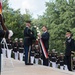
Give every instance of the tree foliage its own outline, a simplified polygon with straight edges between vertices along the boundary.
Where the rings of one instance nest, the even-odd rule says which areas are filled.
[[[9,3],[7,2],[10,0],[3,0],[3,15],[5,19],[5,23],[8,28],[9,29],[13,31],[14,33],[14,34],[13,38],[17,38],[15,37],[19,38],[23,37],[23,32],[25,27],[25,23],[27,19],[28,20],[32,19],[32,17],[28,10],[26,10],[26,13],[22,15],[20,11],[20,9],[16,10],[13,9],[9,7]]]
[[[54,0],[54,1],[52,0],[48,2],[46,2],[46,9],[43,15],[42,16],[38,16],[38,19],[32,18],[32,16],[26,8],[25,12],[26,10],[26,13],[22,15],[20,12],[20,9],[16,10],[16,11],[13,9],[9,7],[8,0],[3,0],[3,14],[5,18],[6,22],[5,22],[8,28],[8,29],[12,29],[14,33],[14,34],[13,38],[18,37],[18,38],[23,37],[23,31],[25,27],[25,21],[31,19],[32,19],[32,24],[38,26],[41,31],[42,26],[45,25],[47,26],[50,34],[50,50],[54,48],[60,52],[60,51],[64,52],[65,47],[64,46],[65,36],[66,30],[70,29],[74,35],[73,37],[75,40],[75,0]]]
[[[39,25],[36,26],[42,27],[42,25],[46,25],[48,28],[50,35],[50,50],[54,48],[60,52],[60,51],[64,52],[65,46],[64,48],[65,36],[66,30],[69,30],[67,29],[71,30],[74,35],[73,37],[75,40],[75,0],[54,0],[56,1],[46,2],[46,9],[43,16],[39,16],[39,17],[36,24],[39,23],[37,24],[41,24],[41,26]]]

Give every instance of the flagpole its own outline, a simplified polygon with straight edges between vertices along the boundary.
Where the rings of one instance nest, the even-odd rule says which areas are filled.
[[[2,54],[0,54],[0,73],[1,75],[2,65]],[[0,15],[2,15],[2,0],[0,0]]]
[[[7,31],[8,30],[6,26],[4,25],[4,21],[2,15],[2,0],[0,0],[0,19],[1,25],[4,31]]]
[[[2,16],[2,0],[0,0],[0,13]]]
[[[2,0],[0,0],[0,23],[3,29],[3,30],[5,33],[5,35],[8,30],[5,25],[4,22],[2,15]],[[3,54],[0,54],[0,74],[3,69]]]

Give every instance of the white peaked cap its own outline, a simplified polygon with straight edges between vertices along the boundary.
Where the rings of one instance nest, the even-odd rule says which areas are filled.
[[[11,30],[9,30],[9,38],[13,36],[13,31]]]

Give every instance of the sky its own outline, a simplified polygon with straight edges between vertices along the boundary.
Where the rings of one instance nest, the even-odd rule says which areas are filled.
[[[46,7],[45,6],[45,2],[49,2],[49,0],[9,0],[9,6],[15,10],[16,10],[20,8],[21,14],[24,14],[25,13],[25,9],[28,9],[32,15],[34,17],[32,18],[37,18],[37,15],[43,15],[44,10],[45,12]]]

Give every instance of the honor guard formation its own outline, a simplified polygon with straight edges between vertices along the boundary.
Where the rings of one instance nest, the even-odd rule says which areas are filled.
[[[51,67],[56,68],[63,70],[74,71],[75,69],[75,61],[74,52],[75,48],[74,39],[73,40],[71,31],[67,30],[69,31],[66,31],[66,39],[65,44],[66,50],[65,48],[65,53],[59,53],[58,50],[55,49],[49,50],[49,43],[50,35],[46,26],[43,26],[42,29],[42,36],[38,30],[38,35],[36,31],[36,26],[34,26],[34,29],[33,27],[31,31],[31,21],[26,21],[26,26],[24,30],[24,38],[16,38],[13,40],[12,38],[8,38],[8,33],[7,29],[5,32],[2,30],[0,30],[0,40],[1,38],[0,43],[1,41],[0,45],[0,49],[1,47],[0,53],[4,54],[3,55],[4,58],[14,58],[16,60],[24,61],[25,63],[25,65],[34,65],[34,64],[38,65],[42,65]],[[2,49],[2,52],[1,51]]]

